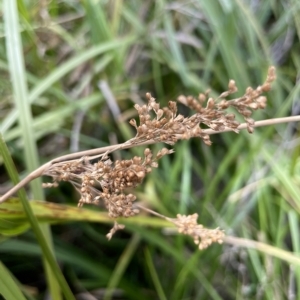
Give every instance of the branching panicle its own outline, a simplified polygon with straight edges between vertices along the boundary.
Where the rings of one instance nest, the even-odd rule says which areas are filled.
[[[191,96],[179,96],[177,100],[197,112],[190,117],[185,117],[177,113],[177,103],[169,100],[168,107],[161,108],[149,92],[146,95],[149,104],[141,106],[137,104],[134,106],[138,113],[139,117],[139,126],[133,118],[129,123],[136,128],[137,132],[134,142],[138,143],[149,140],[154,140],[158,142],[163,142],[172,145],[180,139],[188,139],[194,137],[200,137],[208,145],[212,145],[209,136],[202,131],[201,124],[204,124],[215,131],[222,131],[228,128],[237,133],[240,123],[235,120],[235,115],[223,112],[230,107],[235,108],[239,114],[243,116],[247,124],[248,133],[254,132],[254,121],[251,117],[253,110],[262,109],[266,107],[266,98],[260,94],[270,90],[271,84],[276,78],[274,67],[269,67],[268,74],[265,83],[255,89],[248,87],[243,96],[232,100],[224,99],[238,90],[234,80],[230,80],[228,86],[228,90],[222,93],[215,99],[209,96],[209,91],[203,94],[199,94],[198,99]],[[154,117],[150,114],[154,111]]]
[[[200,137],[206,145],[211,145],[210,137],[202,127],[202,123],[217,132],[224,131],[229,129],[238,133],[239,122],[235,121],[235,114],[225,112],[230,107],[234,108],[246,121],[248,132],[253,133],[255,121],[251,118],[253,110],[266,108],[266,98],[261,94],[270,90],[271,84],[275,79],[275,68],[270,66],[267,78],[263,85],[255,89],[248,87],[242,97],[230,100],[225,99],[238,90],[234,80],[229,80],[228,90],[222,93],[216,98],[209,97],[210,90],[200,94],[197,99],[191,96],[179,96],[177,100],[195,111],[193,115],[186,117],[178,113],[177,102],[169,101],[167,107],[161,107],[149,92],[146,95],[148,102],[142,106],[135,104],[139,119],[139,125],[135,119],[128,121],[136,130],[136,136],[122,145],[128,148],[151,142],[162,142],[172,145],[181,139],[189,139],[193,137]],[[43,175],[53,176],[54,182],[43,185],[47,187],[56,186],[59,181],[70,181],[81,195],[78,205],[91,204],[98,205],[103,204],[106,208],[110,217],[115,219],[119,217],[130,217],[139,213],[139,209],[133,204],[136,198],[133,194],[127,193],[128,189],[134,189],[142,183],[146,175],[158,166],[158,160],[165,155],[173,153],[171,149],[163,148],[154,156],[150,149],[145,149],[143,158],[136,156],[128,160],[118,160],[114,162],[110,160],[107,154],[122,147],[116,147],[103,154],[96,156],[99,160],[95,163],[91,163],[96,157],[83,157],[77,160],[69,161],[63,161],[52,164],[44,171]],[[171,219],[147,209],[147,211],[164,218],[177,226],[178,232],[192,236],[196,244],[199,244],[199,249],[204,249],[214,242],[222,243],[224,232],[218,229],[207,229],[197,223],[197,214],[188,216],[178,215],[176,219]],[[107,236],[109,240],[117,230],[123,229],[124,225],[119,224],[115,221],[114,225]]]
[[[103,155],[101,160],[93,164],[86,158],[81,159],[73,162],[67,162],[64,164],[55,164],[48,168],[44,174],[53,177],[55,183],[49,184],[45,184],[44,187],[51,187],[55,185],[60,181],[70,181],[81,195],[78,206],[82,206],[85,204],[93,204],[95,205],[104,204],[111,218],[126,217],[130,217],[140,213],[138,209],[133,207],[133,202],[137,199],[132,193],[126,194],[127,189],[135,188],[142,183],[146,175],[152,171],[152,168],[158,168],[157,161],[165,155],[173,153],[173,151],[166,148],[161,149],[155,157],[150,149],[146,148],[144,152],[144,159],[136,156],[129,160],[119,160],[112,162],[107,155]],[[111,233],[116,232],[114,229]],[[118,229],[122,228],[119,225]]]

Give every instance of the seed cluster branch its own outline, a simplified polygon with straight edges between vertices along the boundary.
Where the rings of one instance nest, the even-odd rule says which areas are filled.
[[[146,148],[144,151],[144,158],[136,156],[129,160],[123,160],[111,161],[107,154],[103,155],[98,162],[92,163],[90,159],[84,157],[78,160],[52,165],[42,174],[53,177],[53,183],[47,183],[42,186],[47,187],[56,187],[60,181],[69,181],[74,186],[81,196],[78,205],[80,207],[86,204],[100,205],[104,204],[110,217],[115,219],[119,217],[130,217],[139,213],[138,209],[134,207],[133,203],[137,197],[131,193],[127,193],[128,189],[133,189],[142,183],[146,175],[152,171],[152,169],[158,167],[158,160],[165,155],[173,153],[173,151],[163,147],[155,156],[150,149]],[[125,228],[115,221],[115,225],[108,235],[109,238],[119,229]]]
[[[164,148],[154,155],[149,148],[145,149],[143,158],[136,156],[128,160],[118,160],[114,162],[109,158],[108,154],[117,150],[161,142],[171,145],[175,144],[178,140],[196,137],[201,138],[206,145],[211,145],[210,134],[218,132],[231,131],[238,133],[239,129],[246,128],[251,134],[256,126],[252,116],[253,110],[266,108],[266,97],[261,94],[269,91],[272,83],[276,77],[274,67],[269,67],[266,81],[255,89],[248,87],[243,96],[230,100],[226,100],[227,97],[238,91],[234,80],[229,81],[228,90],[222,93],[216,98],[209,97],[209,91],[201,94],[196,98],[189,96],[179,96],[177,100],[196,112],[192,116],[185,116],[178,114],[177,103],[169,100],[167,107],[161,107],[149,93],[145,94],[148,101],[143,107],[137,104],[134,106],[138,114],[138,121],[132,118],[129,123],[136,129],[136,136],[122,144],[77,153],[54,159],[33,172],[18,185],[0,198],[0,203],[33,179],[43,175],[51,176],[54,182],[45,184],[44,187],[56,187],[60,181],[68,181],[73,185],[80,195],[78,206],[83,206],[84,204],[103,205],[107,209],[109,216],[115,220],[113,227],[107,235],[109,240],[117,230],[123,229],[124,225],[117,223],[117,217],[131,217],[139,213],[141,208],[152,214],[163,218],[173,223],[178,229],[179,233],[190,235],[199,246],[199,249],[203,249],[215,242],[222,243],[225,233],[219,229],[207,229],[197,222],[198,214],[188,215],[179,215],[174,219],[159,214],[151,210],[134,203],[137,197],[131,192],[143,182],[147,174],[151,172],[153,168],[157,168],[159,159],[175,151],[171,149]],[[235,114],[225,112],[230,107],[235,109],[238,114],[242,115],[246,123],[242,125],[235,120]],[[203,128],[204,125],[210,129]]]
[[[276,78],[274,67],[269,67],[268,74],[266,80],[263,84],[255,89],[248,87],[243,96],[232,100],[226,100],[226,97],[238,91],[234,80],[230,80],[228,86],[228,90],[224,92],[216,99],[209,97],[209,91],[199,94],[197,99],[191,96],[179,96],[177,100],[197,112],[189,117],[185,117],[181,114],[177,114],[177,103],[169,100],[168,107],[160,108],[160,104],[156,102],[149,92],[146,95],[149,104],[141,106],[137,104],[135,106],[139,116],[139,126],[135,119],[130,120],[130,124],[135,127],[137,132],[136,136],[132,141],[136,143],[152,140],[159,142],[163,142],[172,145],[181,139],[188,139],[194,137],[201,137],[206,145],[211,145],[211,141],[208,134],[201,128],[201,124],[208,126],[213,130],[219,132],[229,129],[238,133],[238,128],[240,123],[235,120],[235,115],[231,113],[226,113],[225,110],[232,106],[237,112],[243,116],[246,122],[248,132],[253,134],[255,121],[251,118],[253,110],[262,109],[266,108],[266,97],[261,95],[271,89],[271,84]],[[150,114],[154,112],[154,117]]]

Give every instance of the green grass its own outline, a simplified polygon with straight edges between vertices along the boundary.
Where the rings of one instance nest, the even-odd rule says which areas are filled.
[[[163,0],[152,2],[131,0],[127,1],[50,1],[47,5],[42,2],[4,0],[0,5],[4,20],[0,28],[0,130],[21,177],[50,159],[70,152],[69,146],[75,143],[79,128],[79,140],[77,147],[81,150],[107,145],[114,141],[123,142],[136,134],[126,122],[134,116],[133,103],[145,101],[145,93],[150,92],[164,105],[181,94],[195,95],[209,88],[214,96],[227,89],[228,79],[235,79],[241,95],[246,87],[263,83],[269,64],[277,67],[277,80],[268,96],[268,106],[264,111],[253,113],[256,120],[299,114],[298,102],[300,91],[297,79],[300,69],[299,51],[300,47],[299,5],[297,1],[260,1],[256,7],[253,1],[196,1],[174,2]],[[208,250],[200,251],[187,236],[167,235],[162,229],[169,225],[164,221],[143,215],[127,220],[125,231],[117,233],[109,243],[105,237],[110,225],[105,213],[90,207],[82,211],[74,208],[78,200],[78,194],[65,182],[56,189],[42,190],[38,179],[28,190],[29,199],[48,201],[44,204],[35,201],[31,203],[32,214],[14,201],[0,204],[0,231],[1,273],[8,281],[0,281],[0,295],[21,299],[20,292],[30,299],[42,299],[49,291],[54,299],[62,298],[61,290],[68,294],[68,288],[54,283],[60,276],[51,257],[53,272],[44,270],[43,264],[50,256],[43,239],[38,232],[37,222],[52,229],[47,238],[53,242],[53,253],[74,296],[103,289],[105,299],[116,299],[119,292],[126,299],[286,299],[292,293],[300,300],[300,272],[290,261],[298,261],[299,251],[300,185],[299,132],[297,124],[283,124],[264,128],[257,128],[253,135],[228,133],[211,136],[213,144],[210,148],[197,139],[175,144],[175,154],[163,158],[158,169],[151,173],[136,193],[139,200],[160,213],[172,218],[178,213],[198,213],[200,223],[210,228],[221,227],[229,235],[261,242],[256,247],[237,247],[233,244],[213,245]],[[120,120],[113,115],[98,85],[100,80],[106,81],[114,96],[121,114]],[[3,166],[10,158],[1,156],[1,191],[11,184]],[[130,149],[115,154],[125,158],[138,154],[143,149]],[[60,214],[61,204],[68,205],[64,213]]]

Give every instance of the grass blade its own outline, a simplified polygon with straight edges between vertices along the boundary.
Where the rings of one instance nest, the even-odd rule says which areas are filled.
[[[140,239],[139,235],[135,234],[131,239],[119,260],[113,273],[109,281],[106,292],[104,296],[104,300],[108,300],[112,299],[112,296],[114,288],[116,288],[122,277],[133,255],[136,250],[138,245],[139,245]]]
[[[0,261],[0,295],[2,295],[5,299],[16,300],[26,300],[19,287],[16,283],[12,275]]]
[[[32,211],[31,207],[27,199],[24,189],[21,189],[18,193],[21,202],[24,210],[32,228],[41,247],[43,252],[43,256],[47,261],[53,273],[51,276],[59,282],[62,291],[67,299],[75,299],[68,285],[57,264],[49,246],[48,245],[46,240],[35,216]],[[13,162],[6,145],[2,138],[2,135],[0,135],[0,152],[3,158],[5,166],[11,179],[14,184],[17,184],[19,181],[18,175]],[[54,291],[56,299],[61,299],[59,291],[57,289]]]
[[[135,37],[131,36],[123,39],[119,39],[94,46],[87,50],[79,54],[55,69],[45,78],[38,83],[38,85],[33,88],[28,95],[28,102],[32,103],[56,82],[58,81],[69,72],[78,66],[90,59],[105,52],[110,51],[114,49],[119,49],[124,46],[133,41]],[[0,130],[2,133],[8,130],[13,124],[16,120],[18,116],[18,112],[14,109],[3,121]]]
[[[162,300],[167,300],[166,296],[160,283],[158,275],[153,264],[150,252],[148,248],[146,248],[145,253],[145,257],[148,267],[151,277],[157,293],[159,299]]]
[[[12,81],[14,97],[17,110],[19,113],[19,121],[22,128],[22,132],[24,144],[25,162],[28,170],[34,170],[39,166],[38,155],[32,127],[32,121],[31,108],[28,99],[28,94],[24,61],[22,50],[23,52],[19,30],[18,12],[16,2],[15,0],[12,1],[6,0],[3,7],[5,24],[6,42],[7,54],[10,74]],[[57,299],[61,299],[60,294],[59,286],[54,275],[44,259],[45,269],[48,283],[52,296]],[[30,184],[34,198],[42,200],[44,197],[40,179],[34,181]],[[44,225],[42,229],[43,233],[39,236],[44,240],[43,234],[45,235],[47,242],[51,249],[51,235],[48,226]],[[24,191],[22,194],[23,201],[23,205],[30,207],[26,199]],[[5,154],[5,146],[2,140],[2,150]],[[10,156],[6,152],[6,159],[9,161]],[[16,175],[14,182],[16,183],[19,181]],[[13,170],[12,160],[9,166]],[[35,225],[38,227],[37,222]]]

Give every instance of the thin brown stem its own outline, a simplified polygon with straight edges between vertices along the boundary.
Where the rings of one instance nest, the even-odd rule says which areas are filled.
[[[0,204],[6,200],[20,189],[26,185],[33,180],[43,175],[45,172],[51,165],[68,161],[71,161],[82,157],[86,157],[89,159],[94,159],[102,155],[110,153],[117,150],[127,149],[132,147],[139,146],[147,145],[156,143],[157,141],[153,140],[143,141],[144,142],[136,141],[134,137],[133,139],[121,144],[104,147],[88,150],[78,152],[58,157],[48,162],[32,172],[27,176],[23,179],[0,198]],[[253,127],[259,127],[291,122],[300,122],[300,116],[291,116],[293,117],[277,118],[260,121],[257,121]],[[211,129],[207,129],[203,130],[204,133],[209,135],[214,134],[232,131],[229,127],[222,131],[215,131]],[[241,130],[247,128],[247,124],[243,123],[236,129]]]
[[[170,221],[171,219],[161,214],[157,213],[157,212],[145,207],[140,205],[136,205],[137,208],[138,206],[138,208],[148,212],[151,214],[152,214],[166,220]]]
[[[255,121],[255,125],[254,123],[253,127],[261,127],[266,126],[279,124],[283,123],[298,122],[300,121],[300,116],[292,116],[290,117],[276,118],[259,121]],[[232,129],[228,128],[224,129],[226,130],[220,131],[215,131],[211,129],[207,129],[203,130],[203,132],[210,135],[215,134],[232,131]],[[239,125],[237,129],[239,130],[246,129],[247,127],[247,123],[242,123],[244,124]]]

